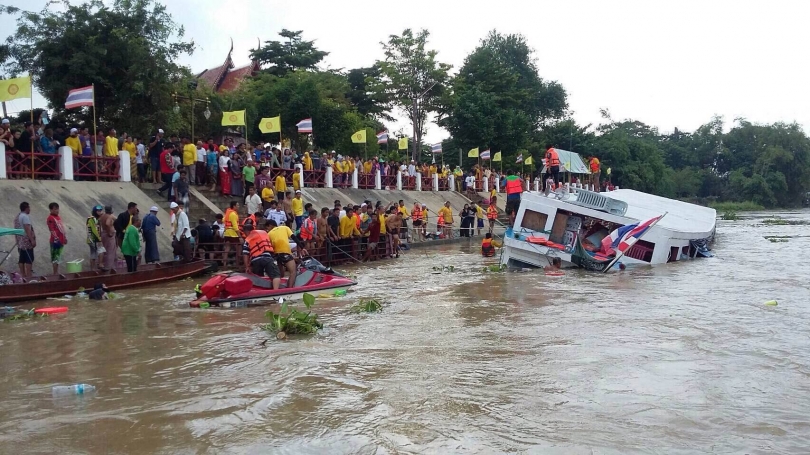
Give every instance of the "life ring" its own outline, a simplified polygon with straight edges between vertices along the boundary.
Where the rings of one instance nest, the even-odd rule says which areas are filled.
[[[565,274],[565,272],[558,270],[556,271],[545,271],[545,275],[547,276],[556,277],[564,276]]]

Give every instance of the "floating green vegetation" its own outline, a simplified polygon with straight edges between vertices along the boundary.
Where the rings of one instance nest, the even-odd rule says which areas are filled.
[[[381,312],[383,308],[383,303],[375,299],[361,299],[358,303],[351,308],[351,311],[355,313],[372,313]]]
[[[270,310],[265,313],[271,322],[262,326],[262,329],[276,334],[277,339],[285,339],[288,334],[313,334],[324,326],[317,320],[317,314],[311,313],[311,308],[315,301],[315,296],[305,292],[303,295],[303,301],[306,307],[307,311],[300,311],[290,306],[285,302],[281,305],[278,314]]]
[[[736,211],[730,210],[728,210],[721,215],[721,219],[723,220],[734,221],[738,220],[739,218]]]
[[[746,201],[742,202],[715,202],[709,203],[709,207],[713,208],[718,212],[722,211],[726,212],[731,211],[735,212],[748,211],[760,211],[766,209],[761,205],[757,204],[751,201]]]
[[[37,314],[34,308],[28,310],[18,310],[12,315],[3,319],[7,322],[13,321],[28,320],[36,318],[43,318],[48,316],[48,313],[43,313]]]
[[[485,273],[496,273],[505,271],[507,265],[503,264],[494,264],[484,268],[483,271]]]
[[[810,224],[807,220],[791,220],[785,219],[778,217],[773,217],[771,218],[767,218],[763,219],[762,223],[769,225],[805,225]]]

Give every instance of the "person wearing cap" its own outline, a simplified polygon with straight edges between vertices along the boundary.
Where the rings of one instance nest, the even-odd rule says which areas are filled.
[[[82,146],[79,139],[78,134],[78,128],[71,128],[69,136],[65,140],[65,146],[69,147],[72,151],[74,159],[74,171],[76,170],[78,162],[77,162],[76,158],[81,155]]]
[[[88,217],[86,221],[87,239],[86,241],[90,250],[90,270],[96,270],[99,254],[103,254],[104,250],[101,244],[102,238],[99,223],[99,219],[103,211],[103,206],[97,205],[91,209],[91,216]]]
[[[161,181],[161,175],[160,156],[164,149],[163,137],[164,133],[163,129],[158,129],[156,135],[150,138],[148,146],[149,151],[148,152],[149,161],[151,168],[153,183],[158,185]]]
[[[157,239],[157,229],[161,224],[157,214],[159,210],[157,206],[152,206],[149,211],[149,213],[143,219],[141,223],[141,227],[144,243],[144,259],[147,264],[160,262],[159,251]]]
[[[183,203],[171,202],[170,207],[171,211],[176,215],[177,221],[177,227],[175,235],[175,254],[179,253],[182,258],[183,262],[189,262],[193,259],[191,245],[191,231],[188,217],[183,208]]]

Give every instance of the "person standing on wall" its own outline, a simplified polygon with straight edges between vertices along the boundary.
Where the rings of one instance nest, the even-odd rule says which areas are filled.
[[[33,226],[30,217],[30,206],[28,202],[22,202],[20,205],[20,211],[14,220],[14,228],[24,230],[24,235],[16,235],[16,239],[19,255],[19,261],[18,261],[20,272],[24,279],[28,279],[32,277],[32,268],[34,260],[34,250],[36,247],[36,238]]]
[[[149,150],[148,155],[151,170],[153,184],[157,184],[161,183],[161,165],[160,156],[164,149],[163,138],[164,131],[162,129],[158,129],[156,135],[151,137],[148,146]]]
[[[508,170],[505,180],[505,187],[507,195],[506,207],[506,211],[510,218],[510,227],[514,224],[515,217],[520,205],[521,200],[521,196],[524,186],[523,182],[520,177],[516,176],[512,170]]]
[[[591,173],[591,183],[594,187],[594,191],[600,192],[601,190],[600,186],[601,164],[600,160],[596,157],[592,156],[589,161],[589,165]]]

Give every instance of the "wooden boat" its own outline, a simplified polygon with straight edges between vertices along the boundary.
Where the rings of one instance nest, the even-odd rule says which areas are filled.
[[[35,277],[25,283],[0,286],[0,303],[8,303],[62,296],[77,293],[80,289],[91,290],[98,284],[104,284],[108,289],[113,290],[152,285],[199,275],[208,269],[207,263],[202,260],[196,260],[186,263],[174,261],[139,266],[137,272],[119,272],[114,269],[106,272],[92,271]]]

